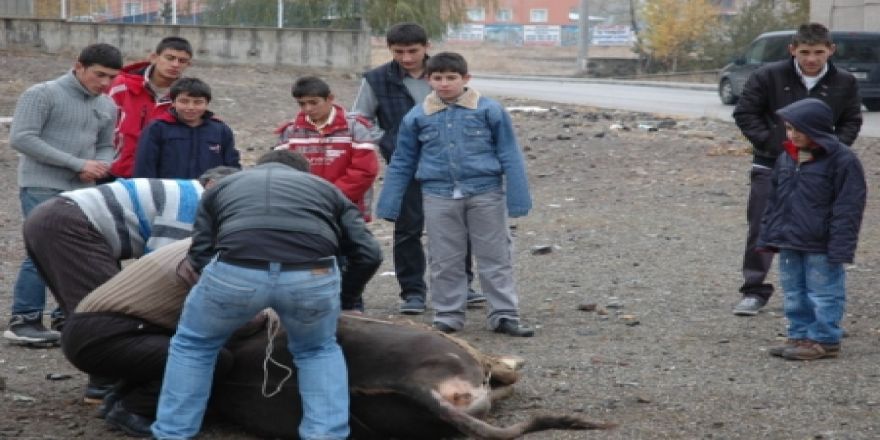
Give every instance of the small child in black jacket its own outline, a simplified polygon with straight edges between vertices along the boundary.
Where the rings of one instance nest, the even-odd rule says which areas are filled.
[[[770,197],[763,216],[758,247],[780,252],[779,274],[784,293],[784,311],[789,322],[787,342],[770,350],[770,354],[793,360],[811,360],[838,356],[842,331],[839,324],[845,309],[845,264],[853,261],[866,200],[866,185],[863,168],[857,156],[834,135],[832,109],[820,99],[808,98],[790,104],[776,112],[784,122],[789,140],[784,143],[785,152],[778,157],[773,171]]]

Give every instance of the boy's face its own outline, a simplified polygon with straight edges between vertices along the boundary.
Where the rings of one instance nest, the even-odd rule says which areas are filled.
[[[785,124],[786,133],[790,141],[800,150],[812,150],[814,143],[811,138],[804,133],[796,129],[794,126],[787,122],[783,123]]]
[[[93,64],[87,67],[83,66],[80,62],[75,62],[74,73],[79,82],[93,95],[99,95],[105,93],[109,88],[114,79],[119,73],[119,69],[110,68],[97,64]]]
[[[183,73],[189,66],[191,62],[191,57],[187,52],[173,49],[166,49],[158,54],[151,54],[150,61],[154,66],[151,73],[153,76],[152,80],[158,79],[162,82],[170,83],[181,77]]]
[[[821,44],[799,44],[797,45],[789,45],[789,49],[791,56],[795,57],[797,63],[804,74],[811,77],[816,76],[822,71],[827,63],[830,56],[834,53],[836,46],[832,44],[831,45]]]
[[[172,104],[176,112],[179,119],[187,125],[194,126],[201,124],[203,116],[207,110],[209,100],[205,97],[193,97],[184,91],[176,96]]]
[[[428,45],[418,44],[393,44],[388,46],[395,61],[403,67],[403,69],[409,73],[419,74],[423,71],[426,53],[428,49]]]
[[[300,108],[300,110],[308,116],[310,120],[316,123],[324,123],[330,114],[333,106],[334,95],[330,94],[327,98],[316,96],[306,96],[295,99]]]
[[[464,91],[466,85],[470,78],[469,74],[462,75],[456,72],[433,72],[429,77],[429,83],[431,87],[441,99],[446,101],[458,98]]]

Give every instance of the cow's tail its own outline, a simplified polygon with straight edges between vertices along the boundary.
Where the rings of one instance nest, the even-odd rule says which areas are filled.
[[[436,391],[416,388],[395,386],[399,392],[423,405],[431,412],[457,429],[463,435],[482,440],[503,440],[519,438],[527,433],[553,429],[566,430],[580,430],[611,429],[617,425],[611,423],[596,422],[570,416],[554,416],[544,415],[534,416],[527,420],[505,427],[494,426],[473,416],[449,403]]]

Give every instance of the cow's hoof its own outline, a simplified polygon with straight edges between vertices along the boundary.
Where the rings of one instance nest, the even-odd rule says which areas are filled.
[[[534,334],[534,329],[527,325],[519,323],[518,321],[511,319],[501,319],[498,326],[493,330],[496,332],[505,334],[516,337],[532,337]]]
[[[456,329],[442,322],[434,322],[433,324],[433,328],[438,331],[448,334],[453,333],[457,330]]]

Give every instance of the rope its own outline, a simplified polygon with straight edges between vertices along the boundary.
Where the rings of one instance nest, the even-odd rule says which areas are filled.
[[[290,378],[293,374],[293,370],[272,358],[272,354],[274,350],[274,339],[279,332],[281,326],[279,317],[274,313],[267,313],[267,329],[268,341],[265,352],[266,355],[263,361],[263,380],[261,390],[263,397],[270,398],[281,392],[283,386]],[[270,362],[280,368],[287,372],[277,385],[275,389],[270,393],[266,392],[269,380],[269,364]]]

